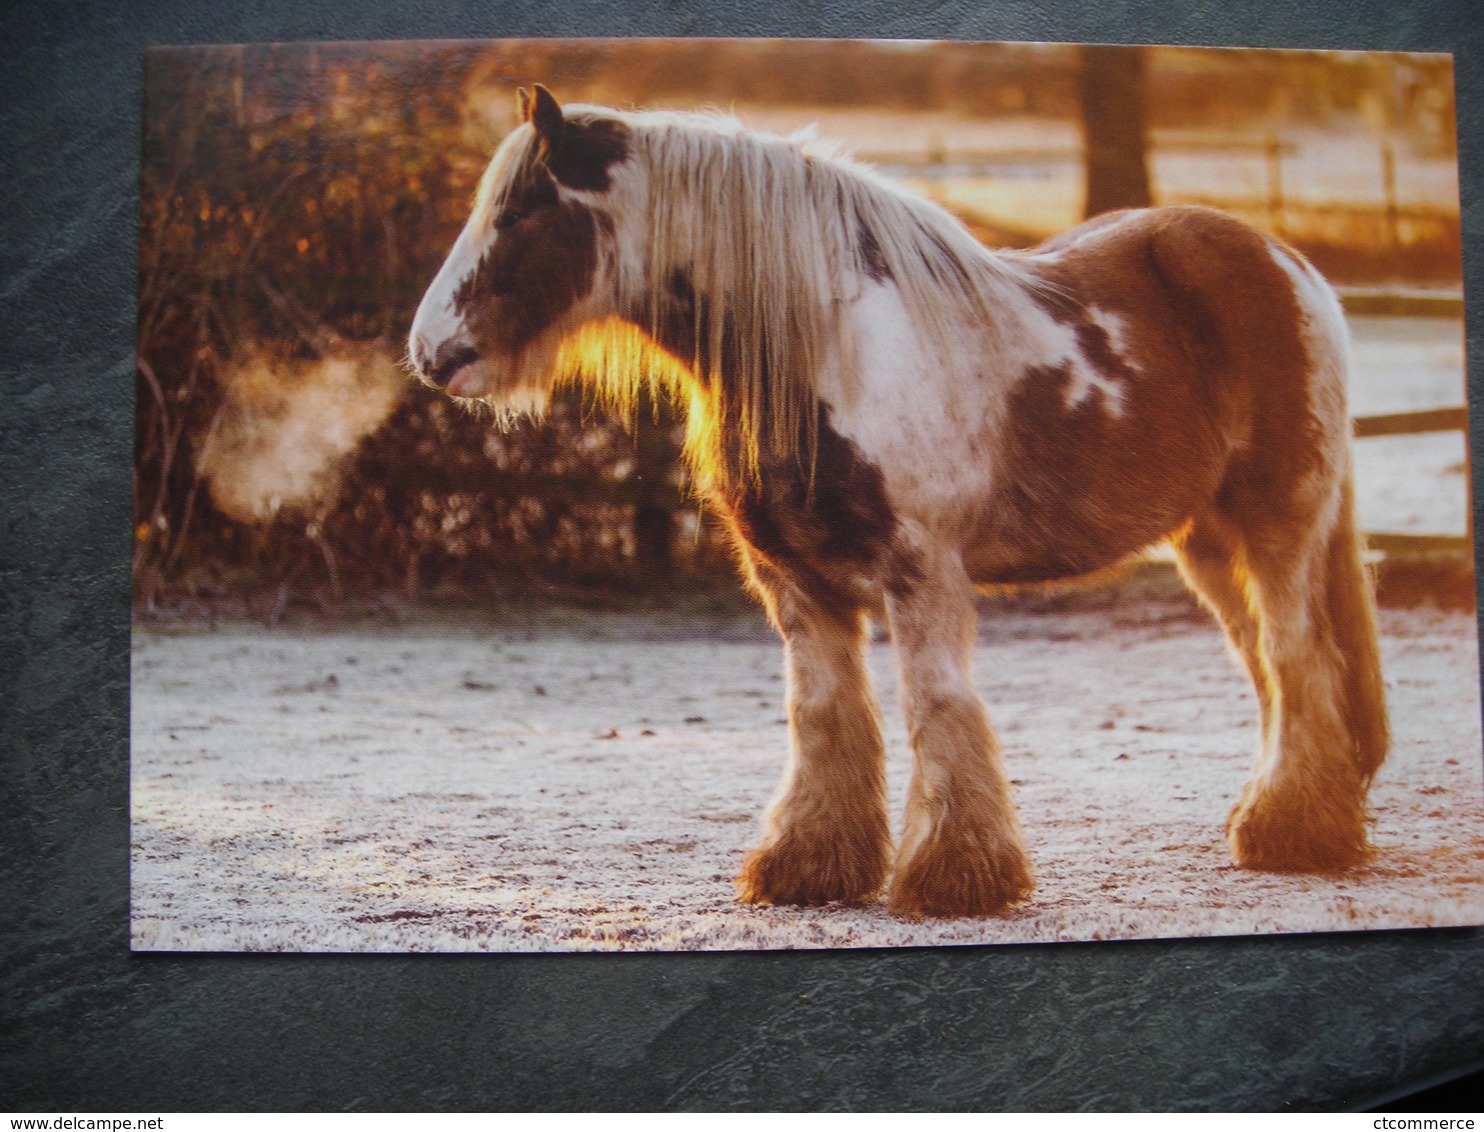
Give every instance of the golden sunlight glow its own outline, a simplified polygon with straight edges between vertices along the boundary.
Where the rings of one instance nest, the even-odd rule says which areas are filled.
[[[579,382],[596,388],[605,403],[621,416],[632,415],[641,391],[647,387],[655,395],[676,396],[690,384],[691,371],[632,323],[614,316],[583,325],[565,338],[558,349],[555,364],[558,381]]]
[[[660,346],[649,335],[632,323],[614,316],[586,324],[568,336],[558,349],[554,367],[559,384],[580,384],[595,391],[606,408],[629,423],[638,409],[640,395],[647,389],[656,402],[666,398],[688,405],[685,453],[691,468],[705,481],[718,437],[716,399],[688,366]]]

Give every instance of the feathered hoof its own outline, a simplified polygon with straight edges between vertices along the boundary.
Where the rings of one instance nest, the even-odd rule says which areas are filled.
[[[1334,796],[1306,795],[1296,792],[1258,791],[1248,788],[1227,822],[1227,841],[1234,860],[1240,866],[1264,871],[1322,873],[1340,872],[1365,864],[1374,854],[1367,837],[1367,823],[1363,802],[1352,793]]]
[[[745,903],[769,905],[820,905],[833,902],[866,903],[876,898],[884,885],[889,866],[889,843],[884,832],[880,841],[853,844],[845,841],[811,841],[806,843],[795,837],[783,837],[754,849],[746,855],[735,885],[739,899]]]
[[[941,833],[923,844],[906,860],[898,862],[888,898],[891,914],[908,919],[989,917],[1001,914],[1030,895],[1034,885],[1031,867],[1022,847],[1015,841],[1002,841],[992,846],[980,837],[956,837]]]

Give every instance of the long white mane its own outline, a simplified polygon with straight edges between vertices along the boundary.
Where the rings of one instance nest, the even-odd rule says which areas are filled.
[[[569,105],[568,120],[615,117],[629,126],[631,155],[647,177],[647,208],[638,255],[619,253],[613,262],[616,307],[654,330],[674,300],[669,281],[684,278],[694,297],[698,340],[682,363],[694,374],[692,428],[727,426],[743,467],[755,468],[762,457],[796,455],[812,443],[816,420],[816,379],[826,365],[836,366],[849,382],[856,350],[848,306],[859,298],[873,273],[896,286],[923,350],[948,369],[961,354],[965,325],[986,327],[1010,285],[1044,287],[1013,260],[994,256],[945,210],[897,186],[806,133],[787,138],[747,131],[733,117],[667,112],[626,113]],[[619,407],[632,406],[641,386],[666,382],[656,375],[652,351],[620,332],[609,332],[600,347],[589,346],[568,358]],[[515,151],[497,164],[518,168],[522,155]],[[481,191],[482,198],[498,195],[498,186]],[[694,404],[697,386],[705,404]]]

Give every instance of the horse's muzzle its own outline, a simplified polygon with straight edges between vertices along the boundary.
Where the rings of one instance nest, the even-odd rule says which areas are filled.
[[[424,338],[417,337],[412,352],[412,360],[420,377],[427,383],[444,389],[459,370],[479,360],[480,355],[473,347],[465,343],[456,341],[445,342],[434,352]]]

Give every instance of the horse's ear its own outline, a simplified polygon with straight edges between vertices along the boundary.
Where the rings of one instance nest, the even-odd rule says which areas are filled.
[[[530,120],[531,114],[531,97],[529,93],[523,86],[517,89],[517,97],[518,119],[521,124]]]
[[[554,97],[543,85],[535,84],[533,90],[533,98],[529,108],[529,119],[532,123],[539,138],[544,141],[548,149],[555,149],[561,137],[565,123],[561,108]]]

